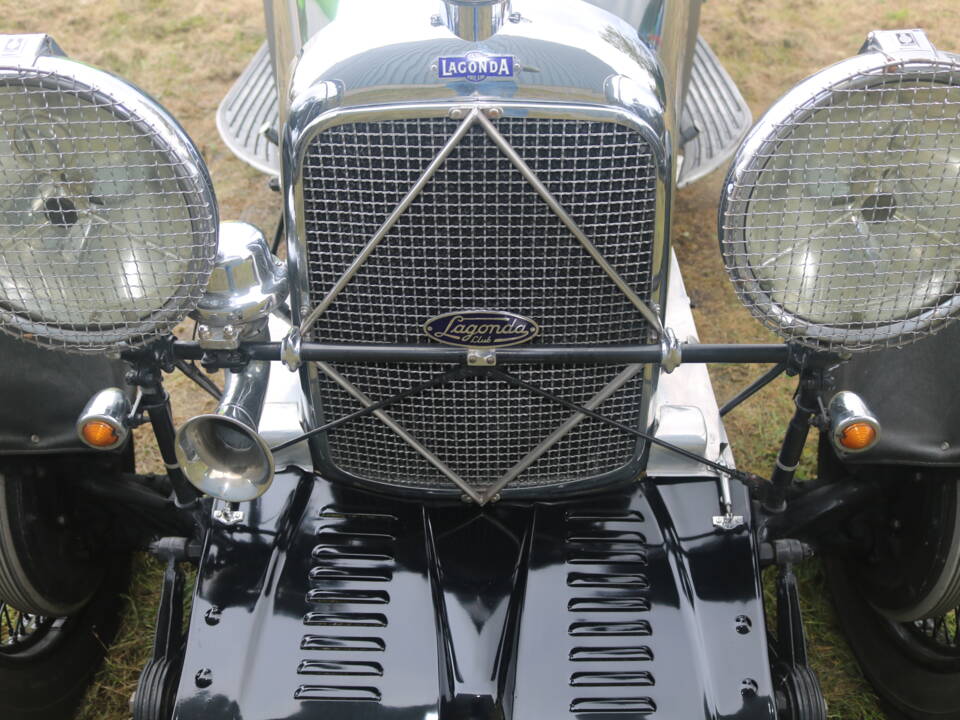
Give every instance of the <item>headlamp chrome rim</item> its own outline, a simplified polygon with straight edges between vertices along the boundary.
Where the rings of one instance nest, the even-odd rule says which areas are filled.
[[[114,353],[146,344],[153,338],[167,334],[194,309],[202,297],[214,263],[219,225],[219,211],[211,177],[199,150],[183,128],[163,106],[148,94],[123,78],[62,56],[46,55],[37,58],[31,66],[0,66],[0,87],[15,83],[34,84],[45,91],[68,92],[84,99],[106,101],[103,105],[91,104],[93,108],[105,107],[121,122],[125,121],[147,133],[156,151],[165,154],[179,170],[173,178],[188,210],[194,255],[184,260],[181,282],[174,293],[159,307],[142,313],[141,317],[128,321],[98,324],[94,327],[58,322],[0,300],[0,332],[52,349],[83,354]]]
[[[887,347],[900,347],[939,331],[960,314],[960,293],[951,293],[935,305],[907,317],[877,323],[850,323],[861,328],[812,321],[789,309],[772,297],[773,293],[763,288],[752,267],[738,258],[747,257],[745,223],[757,185],[750,178],[767,171],[774,152],[796,127],[828,106],[824,103],[837,93],[879,88],[895,77],[900,81],[926,81],[939,77],[953,80],[943,85],[960,88],[960,57],[946,53],[914,52],[893,53],[872,51],[842,61],[817,73],[798,84],[773,105],[746,137],[724,182],[719,211],[718,235],[724,262],[739,298],[762,324],[786,339],[815,349],[858,352]]]

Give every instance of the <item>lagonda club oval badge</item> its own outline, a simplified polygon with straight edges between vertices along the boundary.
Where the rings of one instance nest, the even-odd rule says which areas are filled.
[[[517,314],[499,311],[470,310],[449,312],[428,320],[424,326],[424,333],[432,339],[445,344],[471,348],[493,348],[517,345],[531,341],[540,333],[540,326],[535,322]]]

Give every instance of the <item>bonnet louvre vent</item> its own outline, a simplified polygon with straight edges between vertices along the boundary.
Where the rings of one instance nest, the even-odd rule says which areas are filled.
[[[312,551],[313,565],[309,571],[308,609],[302,621],[307,633],[301,638],[299,650],[305,655],[296,670],[304,681],[295,692],[295,700],[380,702],[381,692],[375,680],[384,676],[383,658],[387,649],[386,640],[377,632],[388,627],[390,595],[387,588],[393,577],[396,518],[390,515],[346,512],[329,506],[320,511],[317,544]]]
[[[637,512],[610,512],[584,510],[569,512],[566,517],[566,556],[568,565],[576,570],[567,574],[567,587],[577,595],[567,605],[573,618],[568,629],[571,646],[568,659],[570,669],[569,686],[577,695],[570,705],[571,713],[625,714],[635,718],[638,712],[648,715],[657,711],[653,698],[636,694],[640,689],[655,687],[654,673],[649,669],[655,654],[643,641],[654,634],[650,622],[639,614],[649,612],[650,606],[644,594],[651,588],[645,572],[647,565],[646,539],[642,529],[645,518]]]

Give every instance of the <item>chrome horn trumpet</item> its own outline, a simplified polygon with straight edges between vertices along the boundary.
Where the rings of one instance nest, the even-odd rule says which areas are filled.
[[[270,362],[251,360],[241,372],[227,372],[224,393],[216,412],[192,418],[176,432],[175,447],[178,462],[187,479],[202,492],[229,502],[250,502],[266,492],[272,482],[275,468],[272,452],[258,431],[270,375]],[[268,315],[286,299],[288,285],[285,266],[271,254],[265,238],[257,228],[244,223],[223,223],[220,227],[219,251],[206,293],[192,316],[198,321],[199,345],[212,350],[237,348],[243,340],[270,339],[266,326]]]
[[[274,460],[271,450],[257,430],[264,403],[271,363],[263,361],[252,362],[240,373],[228,372],[222,401],[214,413],[193,417],[177,431],[175,448],[179,464],[186,477],[193,485],[206,494],[231,502],[242,502],[256,499],[268,489],[274,477]]]

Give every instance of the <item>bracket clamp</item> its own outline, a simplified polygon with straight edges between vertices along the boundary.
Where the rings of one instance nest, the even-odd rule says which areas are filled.
[[[661,341],[661,366],[664,371],[669,374],[678,368],[682,363],[682,346],[672,328],[665,328],[662,334]]]
[[[302,345],[302,336],[300,330],[296,328],[292,328],[286,336],[281,340],[281,362],[292,372],[296,372],[301,367],[302,363],[301,351]]]

